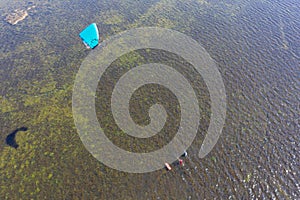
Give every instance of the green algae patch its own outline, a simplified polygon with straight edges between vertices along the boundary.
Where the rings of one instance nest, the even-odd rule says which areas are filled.
[[[125,13],[121,13],[120,11],[112,9],[108,9],[110,10],[102,11],[100,12],[98,16],[95,17],[95,21],[98,21],[99,23],[100,24],[104,24],[102,25],[108,26],[111,28],[119,28],[123,27],[123,29],[126,22]],[[101,35],[101,30],[100,33]]]
[[[105,20],[104,19],[104,24],[114,25],[116,24],[120,24],[124,22],[123,16],[119,15],[114,15],[110,17]]]
[[[43,87],[41,88],[40,92],[43,93],[49,92],[54,90],[56,88],[56,84],[58,84],[54,81],[52,81],[48,83]]]
[[[120,67],[129,68],[129,69],[131,68],[135,65],[137,65],[137,66],[141,64],[145,61],[144,57],[139,54],[139,53],[135,51],[136,52],[131,52],[120,57],[117,62],[116,65],[117,63]]]
[[[51,172],[48,176],[48,179],[50,179],[54,176],[53,175]]]
[[[211,159],[215,164],[217,162],[217,158],[214,156],[212,156]]]
[[[0,110],[2,113],[11,112],[17,109],[16,107],[16,103],[4,97],[1,97],[0,95],[0,106],[1,104]]]
[[[246,177],[245,182],[247,182],[247,183],[251,180],[252,174],[250,173],[248,173]]]
[[[40,104],[41,100],[41,97],[39,96],[27,96],[24,101],[24,105],[27,106],[31,106]]]

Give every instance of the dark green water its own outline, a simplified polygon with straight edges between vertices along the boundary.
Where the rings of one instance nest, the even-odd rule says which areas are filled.
[[[29,16],[24,20],[13,26],[4,21],[6,14],[17,8],[25,9],[29,6],[28,1],[19,1],[8,3],[1,3],[0,40],[0,103],[0,140],[0,199],[251,199],[296,199],[300,197],[300,142],[299,131],[300,69],[299,65],[300,39],[300,3],[295,0],[272,1],[264,0],[229,0],[221,2],[213,0],[202,0],[174,1],[170,0],[136,1],[32,1],[36,7],[28,12]],[[176,167],[170,172],[163,170],[145,174],[130,174],[110,169],[92,157],[82,144],[75,127],[72,116],[72,89],[74,80],[81,63],[90,51],[85,49],[78,36],[79,32],[91,22],[96,22],[102,39],[107,39],[115,34],[133,27],[152,26],[171,28],[186,34],[201,43],[217,63],[225,84],[227,95],[227,117],[223,132],[217,144],[211,153],[203,159],[199,159],[197,155],[209,123],[209,94],[202,79],[193,75],[188,69],[183,67],[182,72],[194,77],[199,93],[199,100],[203,115],[197,138],[188,150],[189,154],[184,167]],[[160,135],[152,141],[132,141],[107,124],[112,123],[111,119],[98,110],[98,117],[105,120],[101,122],[111,130],[110,137],[115,143],[124,148],[128,147],[127,142],[137,151],[147,151],[159,148],[168,142],[172,135]],[[134,104],[147,94],[154,94],[154,98],[168,99],[176,103],[169,91],[161,96],[154,92],[157,88],[142,88],[132,102],[132,110],[141,123],[147,122],[146,109]],[[124,58],[121,64],[132,65],[150,61],[152,56],[158,60],[168,57],[169,61],[175,59],[160,52],[151,52],[139,51]],[[28,131],[18,133],[16,138],[19,145],[17,149],[9,147],[5,144],[6,135],[23,126],[28,127]],[[109,88],[120,74],[115,74],[107,79],[108,84],[104,87]],[[100,96],[96,102],[105,109],[105,97]],[[171,130],[179,122],[175,119],[169,126]]]

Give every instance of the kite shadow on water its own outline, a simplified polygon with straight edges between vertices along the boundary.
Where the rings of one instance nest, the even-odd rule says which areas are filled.
[[[20,128],[19,128],[15,130],[6,137],[6,144],[16,149],[19,147],[19,146],[16,141],[15,138],[16,134],[20,131],[26,131],[29,129],[26,127],[22,127]]]

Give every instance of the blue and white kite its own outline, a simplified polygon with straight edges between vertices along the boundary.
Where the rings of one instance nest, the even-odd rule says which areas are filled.
[[[95,23],[92,23],[82,31],[79,35],[83,42],[86,46],[93,49],[94,48],[98,45],[99,41],[99,34],[97,26]]]

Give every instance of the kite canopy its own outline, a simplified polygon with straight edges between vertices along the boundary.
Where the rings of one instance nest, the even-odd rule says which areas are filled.
[[[79,35],[83,42],[89,47],[93,49],[94,48],[98,45],[99,40],[99,36],[98,29],[95,23],[92,23],[82,31]]]

